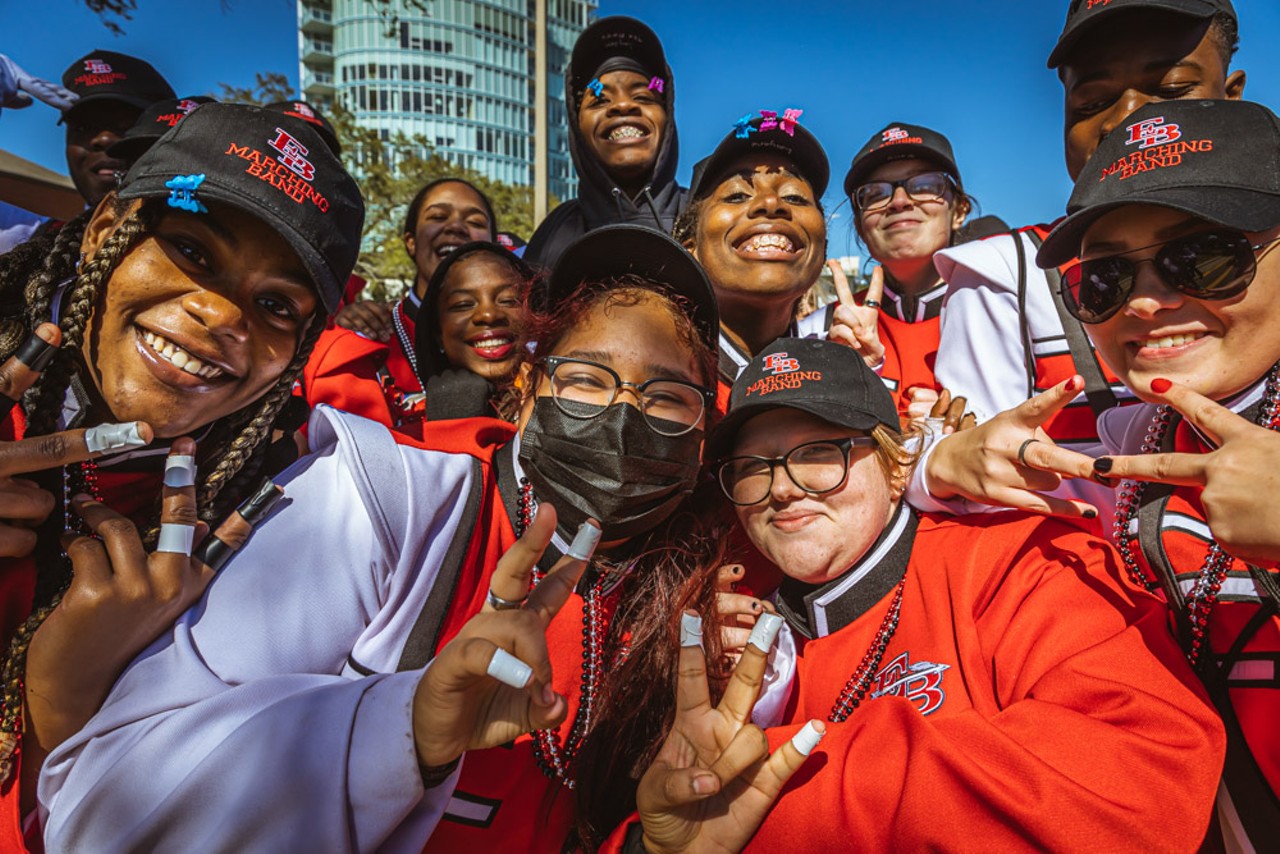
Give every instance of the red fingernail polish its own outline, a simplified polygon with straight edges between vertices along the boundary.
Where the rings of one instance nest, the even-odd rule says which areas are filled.
[[[1151,381],[1151,390],[1156,393],[1161,394],[1165,393],[1171,388],[1172,384],[1170,380],[1163,378],[1157,378]]]
[[[1070,392],[1078,392],[1082,385],[1082,379],[1078,376],[1074,376],[1066,382],[1065,389]]]

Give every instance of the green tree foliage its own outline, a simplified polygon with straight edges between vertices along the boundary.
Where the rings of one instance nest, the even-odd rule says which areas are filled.
[[[381,131],[359,125],[351,113],[335,103],[326,112],[343,147],[342,161],[359,183],[367,208],[361,252],[354,271],[370,283],[363,296],[368,299],[387,299],[399,296],[412,282],[415,270],[403,244],[403,227],[408,204],[423,185],[442,177],[459,177],[474,184],[490,198],[500,228],[529,238],[533,230],[533,188],[508,185],[459,166],[437,152],[425,137],[397,132],[384,139]],[[222,101],[262,105],[294,97],[294,91],[283,73],[257,73],[254,87],[244,88],[222,84],[214,96]]]

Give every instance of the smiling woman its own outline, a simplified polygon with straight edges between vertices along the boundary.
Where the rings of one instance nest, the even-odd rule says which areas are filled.
[[[21,847],[17,804],[34,798],[34,778],[45,754],[92,715],[122,667],[205,589],[213,569],[190,557],[193,542],[245,498],[265,471],[271,432],[328,314],[336,306],[358,250],[364,207],[355,183],[307,125],[252,107],[210,104],[198,108],[147,152],[95,210],[0,259],[0,289],[25,299],[25,311],[2,318],[0,356],[9,356],[33,329],[62,348],[32,360],[29,340],[18,359],[44,373],[26,377],[31,388],[3,425],[5,439],[53,435],[52,447],[76,448],[39,477],[40,490],[5,477],[0,489],[9,495],[0,531],[35,527],[35,537],[5,539],[0,631],[6,643],[33,609],[10,649],[0,701],[0,776],[9,777],[19,757],[25,782],[7,787],[0,810],[0,848]],[[139,564],[104,571],[108,554],[139,556]],[[24,446],[4,443],[5,457],[22,459]]]

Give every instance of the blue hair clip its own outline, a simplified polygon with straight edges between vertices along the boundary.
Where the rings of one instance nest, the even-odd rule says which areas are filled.
[[[736,138],[744,139],[748,138],[750,134],[757,131],[757,128],[751,126],[751,121],[755,118],[755,114],[748,113],[734,123]]]
[[[165,187],[172,190],[166,202],[170,207],[195,213],[207,213],[208,209],[195,196],[196,191],[207,175],[202,173],[183,176],[179,175],[165,182]]]
[[[595,97],[599,98],[602,95],[603,85],[598,78],[593,78],[587,85],[587,90],[591,92]]]

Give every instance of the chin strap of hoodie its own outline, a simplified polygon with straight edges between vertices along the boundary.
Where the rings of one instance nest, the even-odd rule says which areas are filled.
[[[651,194],[651,184],[646,184],[632,203],[643,199],[655,221],[655,229],[665,233],[667,230],[664,225],[660,214],[657,208],[656,203]],[[611,191],[615,204],[619,223],[626,221],[622,201],[624,193],[618,186],[613,186]]]

